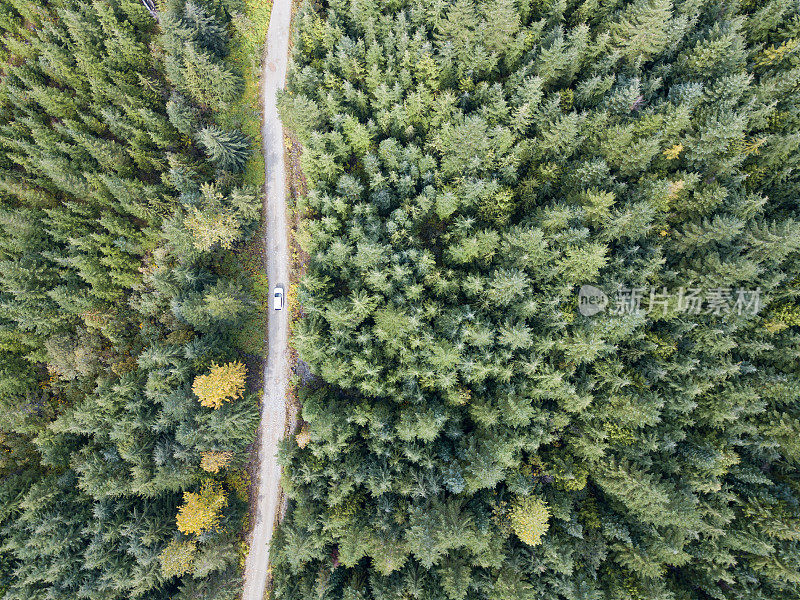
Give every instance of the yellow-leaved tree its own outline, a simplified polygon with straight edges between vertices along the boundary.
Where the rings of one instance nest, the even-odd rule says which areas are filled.
[[[201,453],[201,468],[207,472],[213,473],[217,473],[222,469],[228,466],[233,456],[233,452],[229,451],[206,451]]]
[[[510,515],[512,529],[520,540],[532,547],[541,543],[541,537],[548,531],[550,514],[549,508],[545,500],[534,496],[527,497],[517,497],[513,503]]]
[[[161,564],[161,571],[164,577],[180,576],[188,572],[192,569],[196,552],[196,542],[193,540],[180,541],[174,539],[163,549],[159,557]]]
[[[227,504],[227,499],[224,491],[217,482],[206,481],[198,492],[184,492],[184,503],[179,508],[176,519],[178,530],[185,534],[201,534],[218,526],[220,518],[220,512]]]
[[[240,360],[222,365],[213,364],[209,373],[195,377],[192,387],[193,391],[198,397],[203,406],[216,409],[220,407],[224,402],[240,398],[245,389],[246,373],[246,366]]]
[[[300,448],[305,448],[311,440],[311,436],[307,424],[301,428],[301,431],[296,434],[295,440],[297,444]]]

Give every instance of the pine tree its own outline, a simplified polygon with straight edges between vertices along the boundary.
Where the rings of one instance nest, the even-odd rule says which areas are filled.
[[[244,134],[234,131],[227,131],[211,125],[202,129],[198,135],[199,142],[205,149],[210,160],[220,169],[237,172],[241,169],[249,156],[251,151],[251,145],[249,140]]]

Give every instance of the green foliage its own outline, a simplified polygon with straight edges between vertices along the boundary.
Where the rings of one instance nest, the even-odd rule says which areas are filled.
[[[5,36],[0,95],[0,403],[0,594],[5,600],[38,598],[145,599],[230,598],[239,585],[236,536],[247,506],[240,479],[214,485],[225,502],[215,504],[214,529],[193,537],[178,536],[176,519],[183,494],[202,497],[202,458],[222,455],[239,465],[256,429],[257,406],[251,394],[242,394],[214,412],[202,407],[190,391],[194,378],[214,365],[238,360],[231,330],[250,315],[252,302],[239,274],[222,267],[233,260],[232,244],[247,243],[260,216],[260,201],[239,175],[217,171],[193,136],[225,120],[225,133],[241,145],[240,125],[218,113],[238,88],[236,69],[225,62],[231,11],[238,3],[168,1],[159,4],[160,27],[139,0],[33,2],[13,0],[0,8],[0,28]],[[185,519],[186,531],[202,523]],[[194,215],[198,231],[189,230]]]
[[[201,200],[198,205],[190,206],[183,224],[191,231],[196,249],[206,252],[217,246],[230,251],[235,242],[245,240],[252,231],[253,224],[257,223],[260,210],[260,204],[255,193],[247,189],[235,188],[227,198],[218,192],[215,184],[203,184],[200,188]]]
[[[317,378],[302,393],[302,443],[283,446],[286,489],[294,503],[271,552],[276,598],[474,598],[767,600],[798,597],[798,447],[797,293],[798,251],[798,76],[796,3],[662,0],[586,1],[346,1],[305,3],[296,17],[292,62],[279,110],[304,146],[302,164],[310,191],[297,205],[304,218],[302,245],[310,260],[298,295],[304,316],[295,330],[295,344]],[[765,309],[757,315],[688,314],[671,309],[638,315],[579,315],[575,294],[583,283],[613,288],[726,287],[760,291]]]
[[[244,134],[234,131],[225,131],[213,126],[202,128],[198,135],[198,140],[208,155],[210,160],[219,168],[233,172],[239,172],[243,167],[250,153],[250,142]]]

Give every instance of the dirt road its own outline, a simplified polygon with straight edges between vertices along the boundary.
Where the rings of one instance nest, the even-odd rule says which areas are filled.
[[[263,600],[269,560],[269,546],[278,509],[281,470],[277,460],[278,442],[284,435],[286,408],[285,404],[289,378],[288,365],[288,310],[272,311],[271,300],[268,321],[268,343],[259,432],[259,468],[256,483],[258,492],[254,526],[245,568],[243,600]],[[268,280],[272,288],[280,284],[288,292],[289,276],[289,261],[285,193],[284,146],[283,133],[276,106],[276,94],[285,84],[291,11],[291,0],[274,0],[267,37],[267,47],[262,79],[264,110],[262,137],[266,174],[266,198],[264,208],[266,223],[264,246],[266,250]]]

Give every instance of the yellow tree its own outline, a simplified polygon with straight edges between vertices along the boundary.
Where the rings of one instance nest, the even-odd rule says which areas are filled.
[[[546,501],[538,497],[532,496],[530,497],[517,497],[512,506],[510,517],[512,529],[520,540],[532,547],[541,543],[541,538],[549,528],[550,511]]]
[[[198,397],[202,406],[217,409],[226,401],[240,398],[245,389],[246,368],[243,363],[237,361],[221,365],[213,364],[208,374],[197,376],[193,383],[192,390]]]
[[[228,466],[233,456],[233,452],[229,451],[207,451],[201,453],[201,468],[207,472],[212,473],[217,473],[222,469]]]
[[[216,482],[206,481],[201,487],[200,492],[184,492],[184,503],[179,508],[176,519],[178,530],[185,534],[201,534],[218,526],[220,518],[220,512],[227,504],[227,499],[224,490]]]
[[[301,428],[301,431],[296,434],[295,440],[297,444],[300,448],[305,448],[311,439],[310,433],[307,424]]]
[[[180,576],[190,571],[193,565],[196,552],[196,542],[192,540],[183,541],[173,540],[160,553],[161,571],[164,577]]]

